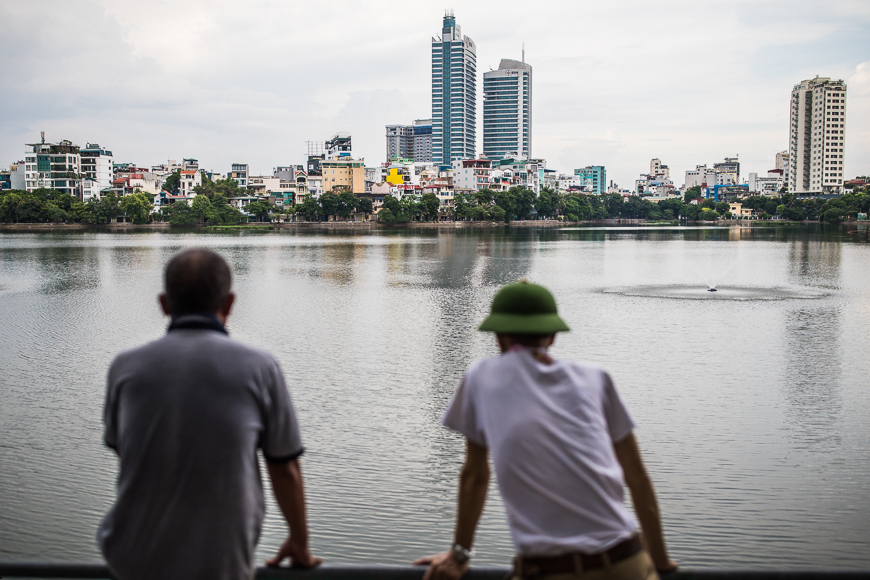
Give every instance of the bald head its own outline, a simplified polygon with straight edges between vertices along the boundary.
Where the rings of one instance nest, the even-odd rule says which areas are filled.
[[[176,315],[192,313],[203,313],[214,314],[220,312],[230,295],[231,281],[231,271],[225,260],[215,252],[204,249],[191,249],[182,252],[173,257],[167,265],[164,278],[165,292],[165,308],[169,314]]]

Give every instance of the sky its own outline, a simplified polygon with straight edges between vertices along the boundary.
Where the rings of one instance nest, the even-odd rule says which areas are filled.
[[[605,165],[608,179],[628,189],[655,157],[670,167],[673,183],[682,186],[685,170],[739,155],[742,177],[774,168],[775,154],[788,148],[788,108],[791,89],[802,80],[819,76],[845,80],[848,85],[845,176],[870,175],[870,3],[866,0],[661,0],[457,2],[450,5],[422,0],[401,3],[375,0],[317,2],[282,0],[220,2],[200,0],[0,0],[0,167],[24,158],[25,143],[38,142],[41,130],[51,142],[97,143],[113,151],[115,160],[146,166],[193,157],[206,169],[227,173],[232,162],[249,163],[252,174],[270,174],[275,166],[305,163],[307,141],[324,141],[337,132],[351,132],[355,155],[373,166],[385,161],[385,125],[431,117],[431,38],[439,33],[445,8],[452,8],[462,31],[477,44],[479,101],[482,97],[482,75],[504,58],[519,59],[524,42],[526,61],[533,66],[533,157],[546,159],[548,167],[566,173],[588,165]],[[478,152],[482,152],[482,119],[478,118]]]

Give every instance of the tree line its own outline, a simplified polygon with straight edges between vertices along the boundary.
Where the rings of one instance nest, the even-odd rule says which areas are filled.
[[[42,188],[29,192],[21,190],[0,190],[0,222],[25,223],[55,222],[103,224],[123,215],[135,224],[167,220],[172,226],[188,226],[197,224],[234,225],[250,221],[268,221],[282,214],[295,213],[310,221],[324,220],[330,217],[348,219],[354,212],[373,213],[372,198],[358,196],[345,189],[322,194],[319,198],[308,196],[297,205],[277,206],[264,201],[254,201],[245,206],[246,214],[230,204],[228,199],[248,194],[232,178],[217,181],[206,181],[193,189],[196,194],[190,204],[179,200],[153,213],[153,195],[140,192],[123,196],[110,193],[83,203],[73,196],[52,189]],[[683,196],[654,202],[639,196],[623,197],[619,194],[559,193],[545,186],[539,195],[524,187],[513,187],[506,191],[483,189],[472,194],[455,194],[453,206],[444,206],[435,194],[429,193],[418,198],[385,196],[377,219],[382,223],[391,224],[418,221],[454,220],[511,222],[517,220],[550,218],[573,222],[589,220],[627,219],[707,221],[731,217],[729,203],[705,199],[699,203],[690,203],[701,198],[701,187],[690,188]],[[760,219],[778,218],[795,221],[810,219],[834,223],[870,212],[870,187],[829,200],[814,198],[801,200],[788,192],[775,197],[753,196],[740,200],[744,207],[754,209]]]

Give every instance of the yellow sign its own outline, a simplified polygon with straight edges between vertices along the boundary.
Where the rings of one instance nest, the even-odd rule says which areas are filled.
[[[386,182],[396,185],[400,185],[404,183],[404,176],[401,174],[399,174],[397,168],[391,168],[390,172],[386,178]]]

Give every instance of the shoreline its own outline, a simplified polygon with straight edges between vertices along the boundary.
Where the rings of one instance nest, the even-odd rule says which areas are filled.
[[[301,229],[353,230],[410,229],[470,229],[479,228],[488,229],[509,227],[522,228],[559,228],[585,226],[630,226],[638,228],[696,226],[700,225],[749,228],[753,227],[822,224],[817,220],[792,221],[752,220],[721,220],[713,222],[699,221],[652,221],[641,219],[607,219],[572,222],[551,220],[517,220],[509,223],[481,221],[431,222],[410,222],[402,224],[381,224],[373,221],[361,222],[289,222],[279,223],[257,222],[231,227],[202,224],[194,226],[173,228],[166,222],[155,222],[147,224],[117,223],[106,224],[58,223],[0,223],[0,232],[79,231],[90,230],[116,232],[137,230],[161,232],[191,232],[220,233],[224,228],[228,231],[251,231],[264,230],[272,232]],[[870,224],[870,220],[849,220],[838,223],[844,225]]]

